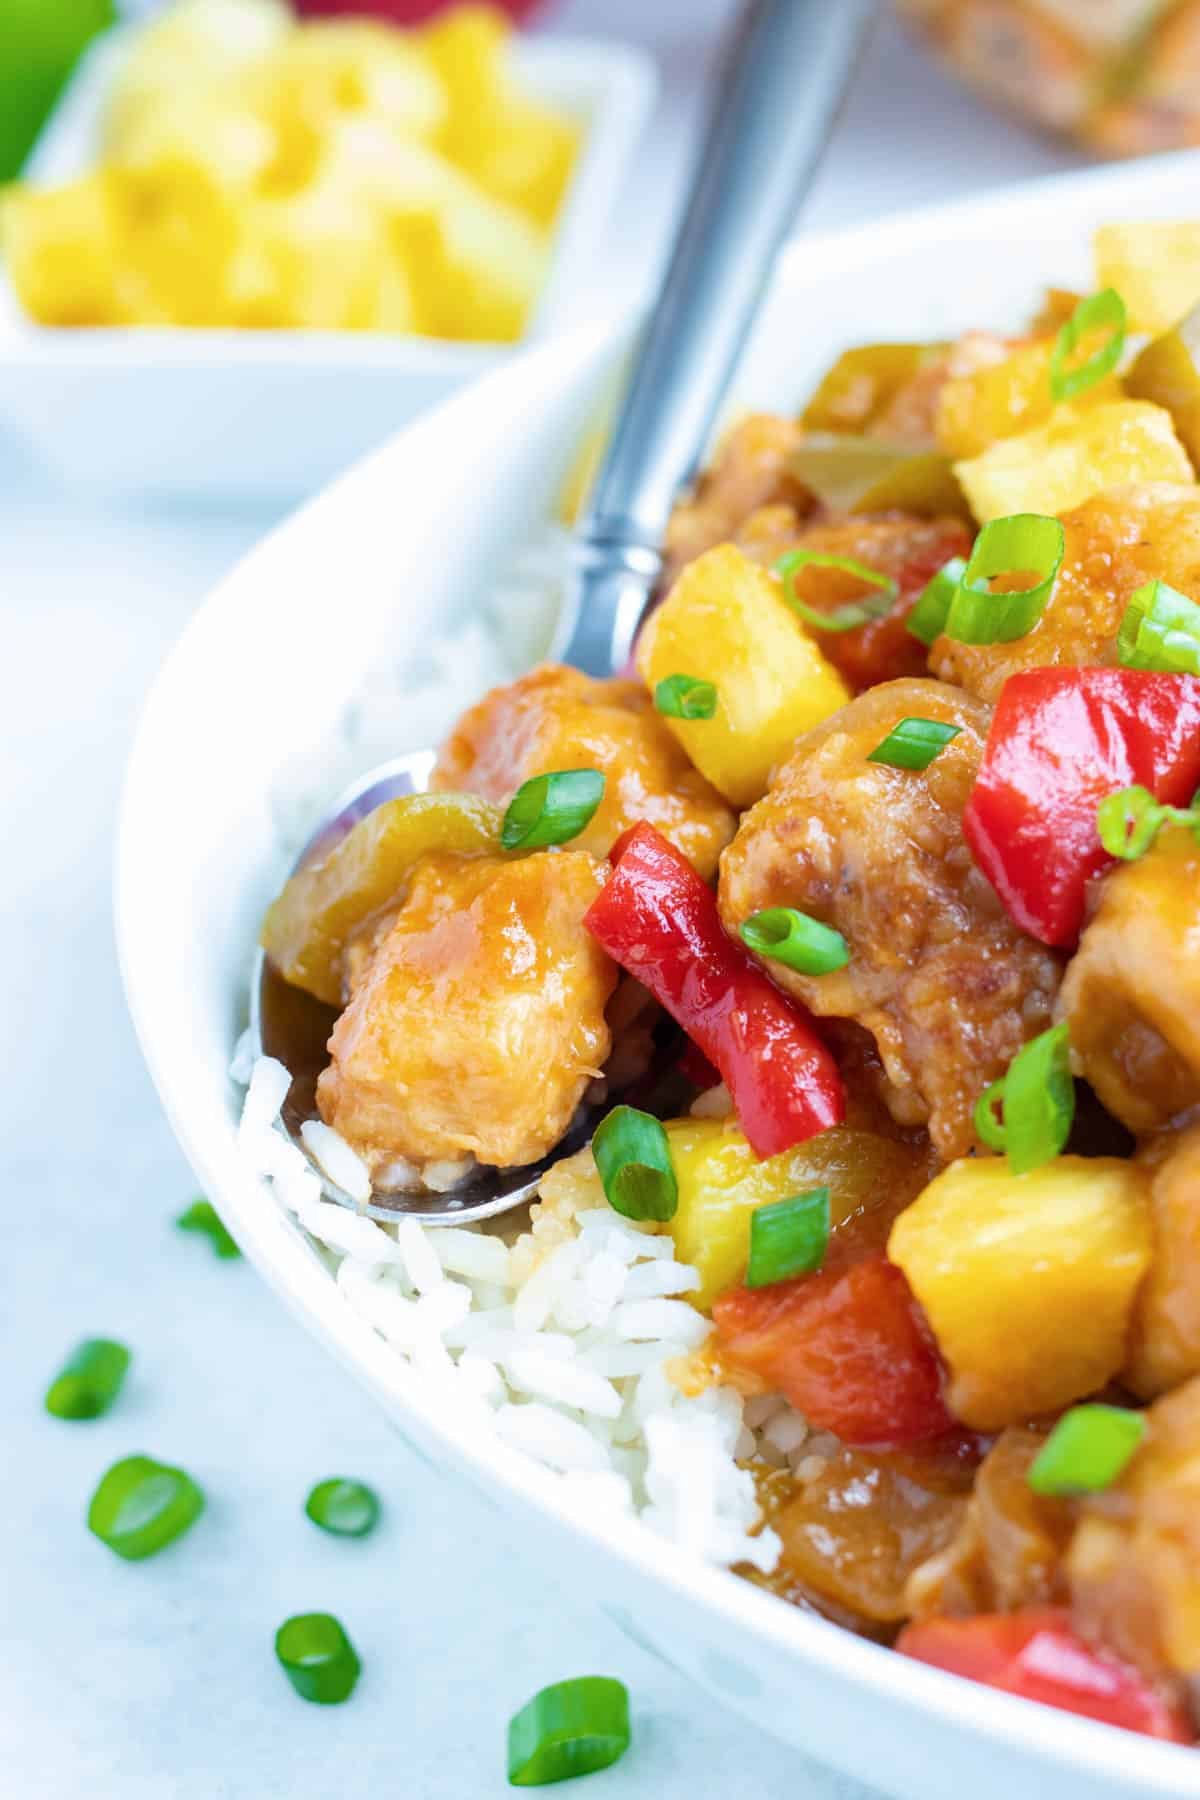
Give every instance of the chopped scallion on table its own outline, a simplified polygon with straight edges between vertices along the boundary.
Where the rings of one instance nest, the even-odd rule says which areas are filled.
[[[238,1259],[241,1254],[240,1249],[224,1225],[212,1204],[202,1197],[196,1199],[175,1221],[178,1229],[201,1234],[208,1237],[215,1255],[221,1259]]]
[[[508,806],[502,825],[501,844],[505,850],[534,848],[562,844],[571,840],[584,830],[599,806],[604,794],[606,776],[596,769],[575,769],[550,772],[533,778],[522,784]]]
[[[1118,660],[1124,667],[1166,673],[1200,674],[1200,605],[1159,579],[1152,580],[1133,592],[1119,626],[1117,641]]]
[[[127,1347],[115,1340],[96,1338],[81,1341],[72,1351],[51,1383],[45,1395],[45,1409],[54,1416],[66,1420],[91,1420],[106,1413],[118,1397],[131,1361],[131,1354]]]
[[[906,630],[929,647],[944,630],[951,605],[967,566],[965,558],[955,557],[948,560],[926,585],[906,621]]]
[[[909,770],[922,771],[929,767],[940,751],[960,733],[960,727],[925,718],[911,717],[902,720],[868,756],[867,761]]]
[[[819,1269],[826,1253],[830,1232],[830,1189],[821,1187],[779,1201],[758,1206],[751,1215],[749,1260],[744,1284],[749,1290],[767,1286]]]
[[[631,1736],[628,1694],[624,1684],[612,1678],[594,1676],[565,1681],[542,1689],[512,1717],[508,1729],[508,1781],[517,1787],[546,1785],[606,1768],[617,1761],[629,1747]]]
[[[797,549],[780,558],[774,565],[774,570],[783,582],[785,599],[793,611],[811,628],[829,632],[845,632],[862,626],[884,616],[891,611],[898,593],[897,584],[892,578],[853,559],[825,553]],[[803,602],[795,592],[794,576],[802,567],[819,567],[843,572],[880,591],[875,594],[824,612]]]
[[[88,1528],[116,1554],[127,1560],[140,1560],[159,1552],[188,1530],[205,1507],[202,1491],[185,1471],[138,1454],[117,1462],[105,1473],[92,1496],[87,1515]]]
[[[717,686],[708,681],[682,673],[675,673],[656,683],[654,691],[654,703],[658,712],[664,716],[688,720],[703,720],[714,717],[718,696]]]
[[[369,1486],[351,1478],[337,1477],[324,1480],[312,1487],[305,1504],[305,1511],[310,1520],[324,1531],[337,1536],[362,1537],[370,1533],[378,1522],[380,1507],[378,1497]]]
[[[750,950],[805,975],[815,976],[835,971],[849,963],[850,953],[844,937],[833,928],[793,908],[780,907],[762,910],[745,920],[739,929],[742,940]]]
[[[1035,1493],[1049,1497],[1063,1497],[1105,1490],[1119,1477],[1146,1436],[1147,1422],[1144,1413],[1094,1402],[1074,1407],[1059,1419],[1028,1471],[1028,1484]]]
[[[975,1130],[983,1143],[992,1149],[1006,1154],[1013,1174],[1026,1174],[1060,1155],[1069,1137],[1075,1110],[1074,1084],[1069,1065],[1068,1026],[1064,1023],[1046,1030],[1026,1044],[1010,1064],[1005,1076],[985,1089],[974,1111]],[[997,1107],[1002,1108],[1002,1119],[997,1116]]]
[[[354,1689],[361,1671],[361,1662],[340,1622],[332,1614],[310,1613],[292,1616],[280,1626],[275,1636],[275,1654],[296,1693],[309,1702],[325,1705],[338,1704],[346,1700]]]
[[[1095,385],[1115,369],[1120,360],[1126,340],[1127,313],[1124,301],[1116,290],[1110,287],[1082,299],[1058,331],[1050,362],[1050,383],[1052,398],[1057,402],[1070,401]],[[1070,359],[1084,337],[1106,328],[1109,334],[1101,346],[1081,363],[1073,364]]]
[[[610,1206],[625,1217],[641,1221],[667,1221],[676,1214],[678,1191],[667,1135],[659,1119],[625,1104],[615,1107],[599,1125],[592,1139],[592,1153]]]
[[[1020,514],[990,520],[979,533],[958,586],[952,598],[944,627],[945,634],[955,640],[973,645],[1015,641],[1027,635],[1038,620],[1051,593],[1065,554],[1065,531],[1057,519],[1035,514]],[[1029,586],[994,590],[993,580],[1025,572],[1037,577]]]

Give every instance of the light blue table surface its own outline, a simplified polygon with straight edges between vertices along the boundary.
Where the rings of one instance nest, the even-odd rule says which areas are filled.
[[[9,1026],[0,1095],[0,1200],[8,1225],[0,1288],[0,1793],[12,1800],[321,1800],[351,1793],[384,1800],[464,1800],[503,1794],[504,1722],[536,1687],[574,1672],[609,1672],[625,1679],[635,1700],[636,1747],[620,1766],[586,1784],[594,1800],[749,1795],[774,1800],[849,1800],[852,1790],[720,1711],[565,1591],[546,1591],[527,1552],[497,1540],[495,1519],[413,1459],[369,1403],[301,1331],[244,1263],[217,1263],[204,1240],[171,1229],[194,1184],[157,1106],[127,1022],[112,947],[109,906],[110,837],[122,762],[142,694],[166,649],[209,586],[272,521],[267,517],[112,507],[50,490],[13,445],[0,440],[0,986]],[[1065,164],[1067,154],[1027,138],[954,91],[886,28],[867,59],[808,215],[816,223],[852,218]],[[575,0],[555,13],[557,27],[625,32],[665,56],[666,98],[638,171],[640,235],[620,234],[629,289],[644,283],[674,204],[702,62],[701,35],[728,12],[722,1]],[[108,1463],[138,1449],[186,1464],[208,1491],[209,1511],[184,1543],[143,1565],[121,1564],[82,1529],[86,1497]],[[332,1609],[348,1624],[366,1671],[351,1705],[325,1710],[300,1704],[273,1663],[272,1632],[289,1612]],[[120,1405],[106,1420],[69,1426],[44,1415],[40,1394],[63,1353],[81,1334],[112,1333],[134,1346],[135,1364]],[[362,1476],[384,1497],[385,1521],[371,1540],[347,1544],[319,1535],[300,1512],[308,1485],[331,1472]],[[214,694],[212,731],[237,730]]]

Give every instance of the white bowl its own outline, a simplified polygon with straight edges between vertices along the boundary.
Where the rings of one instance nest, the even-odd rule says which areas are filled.
[[[234,1142],[239,1100],[225,1073],[245,1008],[247,968],[258,922],[280,872],[267,795],[286,782],[295,751],[334,741],[339,715],[372,665],[467,614],[487,577],[545,516],[564,467],[626,340],[619,331],[574,336],[530,353],[400,435],[274,532],[225,580],[190,625],[155,683],[131,756],[119,838],[116,910],[126,990],[145,1053],[171,1121],[201,1181],[250,1257],[312,1330],[381,1401],[402,1433],[454,1477],[475,1483],[504,1515],[503,1534],[521,1533],[566,1590],[593,1596],[642,1641],[770,1732],[876,1786],[916,1800],[1003,1800],[1052,1792],[1058,1800],[1197,1795],[1200,1756],[996,1693],[912,1662],[793,1609],[727,1573],[698,1566],[638,1524],[580,1525],[563,1516],[553,1481],[512,1452],[478,1444],[456,1418],[435,1415],[417,1379],[347,1305],[309,1244],[241,1163]],[[1200,189],[1200,154],[1074,177],[799,243],[784,257],[736,390],[748,401],[788,408],[838,347],[860,338],[932,336],[973,324],[1013,324],[1028,314],[1040,283],[1088,286],[1088,231],[1103,219],[1189,212]]]
[[[23,315],[0,266],[0,415],[61,479],[99,490],[248,502],[294,500],[308,494],[419,413],[513,356],[520,347],[368,333],[149,328],[54,328],[39,326]],[[653,64],[641,51],[615,44],[581,39],[518,39],[516,67],[533,93],[584,123],[584,142],[557,227],[547,282],[525,342],[536,342],[602,315],[605,228],[657,90]],[[104,105],[117,69],[131,48],[134,27],[107,32],[84,56],[32,154],[26,175],[39,185],[69,180],[93,164]]]

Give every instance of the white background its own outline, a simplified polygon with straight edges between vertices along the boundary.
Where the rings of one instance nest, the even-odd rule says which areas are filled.
[[[616,1769],[587,1782],[589,1800],[748,1795],[774,1800],[847,1799],[851,1789],[748,1731],[564,1592],[546,1592],[533,1561],[496,1537],[496,1523],[413,1458],[244,1265],[216,1262],[204,1241],[171,1229],[194,1189],[138,1059],[114,967],[109,914],[109,842],[122,761],[141,696],[164,652],[209,586],[271,522],[270,517],[104,507],[53,490],[0,440],[0,985],[9,1024],[0,1098],[0,1199],[7,1225],[0,1277],[0,1793],[38,1800],[322,1800],[348,1792],[381,1800],[464,1800],[504,1794],[504,1722],[537,1686],[578,1672],[610,1672],[627,1680],[636,1710],[636,1747]],[[867,55],[805,218],[826,225],[1066,165],[1067,152],[1025,136],[954,89],[885,26]],[[606,262],[605,292],[615,296],[644,284],[661,248],[684,169],[697,96],[726,0],[565,0],[552,27],[630,36],[660,54],[667,90]],[[208,1491],[208,1512],[183,1543],[141,1566],[118,1562],[82,1528],[93,1483],[114,1459],[140,1449],[185,1464]],[[351,1703],[337,1710],[307,1707],[294,1697],[272,1660],[272,1632],[286,1614],[320,1608],[338,1613],[361,1652],[365,1673]],[[48,1419],[40,1405],[46,1381],[77,1337],[104,1333],[127,1340],[136,1358],[121,1404],[105,1421],[71,1425]],[[385,1523],[363,1544],[322,1537],[300,1512],[309,1484],[333,1472],[364,1477],[384,1496]],[[212,731],[237,730],[213,693]]]

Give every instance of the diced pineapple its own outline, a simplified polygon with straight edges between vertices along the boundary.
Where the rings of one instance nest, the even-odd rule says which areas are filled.
[[[948,380],[939,397],[935,426],[938,445],[946,454],[959,459],[974,458],[994,443],[1040,425],[1050,417],[1055,405],[1050,386],[1050,365],[1054,347],[1053,340],[1043,340],[1020,347],[1005,359]],[[1077,410],[1122,398],[1121,382],[1113,375],[1086,390],[1074,403]],[[1083,339],[1076,356],[1081,363],[1108,335],[1102,331]]]
[[[955,463],[955,473],[979,522],[1026,511],[1058,516],[1107,488],[1138,482],[1165,481],[1190,484],[1194,479],[1192,467],[1167,410],[1144,401],[1124,400],[1091,406],[1061,405],[1045,425],[995,443],[976,457]]]
[[[665,719],[696,766],[734,806],[748,806],[765,792],[771,770],[798,736],[843,706],[850,696],[844,682],[787,606],[777,580],[728,543],[708,551],[688,565],[642,632],[637,651],[637,669],[651,690],[672,674],[681,673],[716,684],[718,696],[715,714],[707,720]]]
[[[15,187],[4,197],[1,218],[6,269],[21,305],[31,317],[49,326],[118,325],[134,315],[137,294],[126,270],[129,237],[122,182],[110,173],[98,172],[63,187],[44,191]]]
[[[888,1256],[901,1268],[922,1306],[951,1375],[949,1405],[973,1429],[993,1430],[1056,1410],[1102,1388],[1123,1366],[1136,1293],[1152,1257],[1152,1230],[1147,1173],[1133,1163],[1114,1159],[1064,1156],[1030,1173],[1013,1176],[1003,1158],[965,1159],[946,1168],[898,1219],[889,1237]]]
[[[1147,344],[1136,358],[1126,378],[1127,391],[1132,397],[1152,402],[1165,408],[1171,414],[1177,434],[1194,464],[1200,463],[1200,306],[1197,306],[1175,326]]]
[[[885,410],[895,396],[935,352],[937,347],[914,343],[879,343],[852,347],[841,354],[827,371],[801,413],[801,422],[807,432],[859,433],[866,431]]]
[[[751,1217],[756,1208],[820,1186],[830,1188],[831,1225],[838,1226],[858,1210],[883,1196],[898,1203],[921,1189],[928,1167],[924,1151],[872,1132],[838,1127],[825,1131],[791,1151],[759,1161],[740,1131],[726,1121],[695,1118],[673,1121],[666,1127],[678,1186],[678,1209],[669,1226],[679,1260],[699,1270],[702,1286],[690,1299],[706,1312],[715,1298],[741,1278],[748,1260]]]
[[[1094,242],[1098,286],[1115,288],[1124,299],[1133,328],[1158,334],[1178,322],[1200,298],[1200,221],[1155,221],[1105,224],[1096,231]]]
[[[174,109],[200,88],[223,89],[282,45],[293,32],[294,19],[287,0],[179,0],[136,34],[131,53],[116,77],[103,126],[105,145],[117,147],[127,131]]]
[[[367,19],[331,19],[310,22],[290,33],[258,74],[264,104],[269,114],[303,119],[318,134],[347,119],[364,116],[413,138],[432,139],[447,125],[448,101],[444,83],[418,43],[384,23]]]

